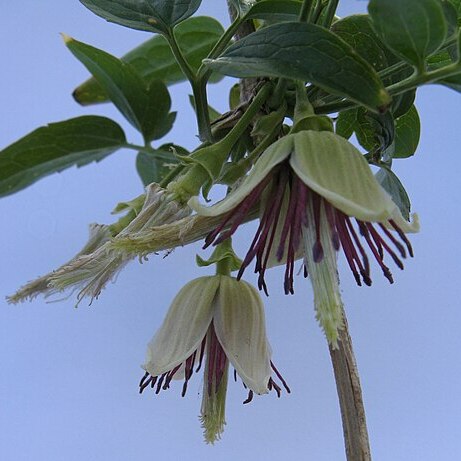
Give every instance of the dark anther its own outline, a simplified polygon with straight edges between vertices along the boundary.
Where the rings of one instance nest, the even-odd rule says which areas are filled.
[[[243,402],[243,404],[247,404],[251,402],[253,398],[254,393],[253,392],[251,389],[248,394],[248,395],[247,399]]]

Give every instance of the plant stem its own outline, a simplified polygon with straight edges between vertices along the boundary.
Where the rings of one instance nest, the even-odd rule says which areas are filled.
[[[170,182],[174,180],[184,169],[186,165],[180,164],[174,168],[168,175],[163,178],[159,184],[160,187],[166,188]]]
[[[195,102],[199,139],[203,142],[207,141],[212,143],[212,135],[208,107],[206,88],[206,80],[200,80],[196,75],[192,68],[186,60],[175,38],[172,29],[169,33],[164,35],[170,46],[172,52],[178,64],[191,85]]]
[[[206,79],[201,81],[197,81],[191,82],[195,104],[196,114],[199,133],[199,139],[203,142],[212,142],[213,138],[211,128],[211,124],[209,115],[207,95],[207,83]]]
[[[300,11],[299,17],[299,21],[302,22],[306,22],[309,18],[313,2],[313,0],[304,0]]]
[[[425,72],[411,76],[408,78],[387,87],[387,91],[392,95],[397,95],[404,92],[425,84],[436,82],[439,80],[461,73],[461,66],[457,63],[452,64],[433,71]]]
[[[347,460],[350,461],[371,461],[371,456],[363,401],[359,375],[351,340],[349,333],[347,320],[343,309],[344,324],[344,328],[339,331],[339,345],[338,349],[334,349],[329,345],[329,349],[335,377],[341,412],[343,429]]]
[[[338,6],[339,0],[330,0],[327,7],[324,20],[322,25],[327,28],[330,28],[332,23]]]
[[[231,130],[223,139],[217,143],[220,144],[226,149],[230,150],[243,134],[253,119],[257,114],[272,92],[272,83],[265,83],[258,92],[234,127]]]
[[[208,55],[206,59],[213,59],[217,57],[226,47],[238,29],[242,21],[238,16],[232,23],[229,27],[220,38]],[[206,68],[206,64],[202,63],[197,71],[197,75],[200,80],[208,81],[209,76],[211,75],[212,71]]]

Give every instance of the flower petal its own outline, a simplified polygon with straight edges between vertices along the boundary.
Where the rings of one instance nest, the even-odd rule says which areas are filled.
[[[200,215],[205,216],[215,216],[223,213],[227,213],[240,203],[245,197],[249,195],[256,186],[261,183],[276,165],[279,164],[289,157],[293,150],[293,138],[289,135],[272,144],[261,156],[248,175],[239,186],[222,200],[210,207],[200,204],[198,197],[192,197],[188,203],[190,207]]]
[[[185,285],[175,297],[161,327],[154,336],[148,345],[146,361],[143,367],[150,375],[157,376],[169,371],[186,360],[192,353],[198,349],[205,336],[213,316],[213,304],[220,282],[219,277],[210,276],[196,279]]]
[[[219,289],[219,295],[214,318],[214,325],[217,337],[228,358],[246,386],[257,394],[268,393],[268,384],[271,374],[271,368],[270,364],[271,350],[266,335],[263,305],[258,291],[247,283],[228,276],[221,276],[221,281]]]
[[[372,173],[368,164],[359,151],[349,142],[340,136],[329,132],[303,131],[293,135],[295,147],[294,152],[290,159],[290,163],[295,172],[304,183],[344,213],[363,221],[372,222],[384,222],[400,215],[400,211],[387,193],[379,184]]]
[[[92,253],[81,255],[58,269],[49,276],[49,280],[50,294],[72,288],[79,291],[77,297],[77,307],[84,297],[90,297],[90,303],[99,296],[103,288],[111,281],[115,280],[118,275],[130,260],[130,258],[110,250],[109,242],[105,242],[102,246]]]
[[[89,237],[88,241],[79,253],[78,253],[69,261],[56,270],[28,283],[19,289],[14,295],[7,297],[7,301],[14,304],[21,302],[27,299],[31,300],[40,294],[42,294],[46,297],[50,296],[59,291],[51,286],[50,283],[55,274],[63,269],[72,265],[82,257],[86,257],[96,251],[111,239],[110,226],[94,223],[89,225]]]

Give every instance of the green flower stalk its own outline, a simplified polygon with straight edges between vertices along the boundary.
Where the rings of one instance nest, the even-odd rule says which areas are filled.
[[[235,369],[234,377],[239,376],[248,392],[248,396],[244,403],[250,402],[254,393],[261,395],[273,390],[280,396],[281,389],[271,376],[273,371],[281,381],[286,390],[290,391],[284,380],[271,362],[271,349],[266,336],[264,313],[262,301],[257,290],[245,282],[238,282],[235,278],[225,275],[216,275],[195,279],[184,286],[173,300],[167,315],[161,327],[148,345],[146,361],[143,367],[146,372],[140,383],[140,393],[149,387],[154,388],[156,393],[169,388],[173,379],[183,379],[182,396],[184,396],[193,373],[198,371],[205,360],[205,369],[202,404],[200,417],[206,442],[213,443],[219,439],[224,429],[225,421],[225,408],[228,368],[230,363]]]
[[[261,156],[242,184],[221,201],[210,207],[201,205],[196,197],[188,203],[201,216],[224,216],[221,223],[206,238],[205,247],[222,242],[231,236],[246,219],[247,212],[260,204],[260,223],[237,277],[241,278],[246,268],[256,259],[255,271],[258,275],[258,287],[266,292],[265,273],[270,266],[285,263],[284,289],[286,294],[294,292],[294,264],[297,259],[303,258],[305,277],[309,274],[313,287],[317,317],[332,346],[337,346],[338,331],[342,326],[342,304],[339,291],[336,255],[341,248],[358,285],[371,285],[370,263],[365,248],[366,246],[391,284],[394,279],[384,257],[390,257],[399,268],[403,269],[402,259],[413,252],[405,233],[418,231],[419,226],[416,214],[411,223],[404,219],[395,203],[374,177],[366,161],[357,149],[343,138],[329,131],[306,130],[286,136],[269,147]]]

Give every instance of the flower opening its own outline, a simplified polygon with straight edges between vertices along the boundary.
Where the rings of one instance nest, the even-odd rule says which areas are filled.
[[[347,141],[332,133],[324,132],[304,131],[281,139],[264,153],[241,186],[220,202],[210,207],[199,205],[195,199],[190,202],[200,215],[212,216],[226,212],[222,221],[206,238],[204,248],[218,244],[233,235],[241,224],[247,221],[247,214],[256,206],[261,207],[259,225],[237,276],[239,280],[248,266],[255,260],[255,271],[258,275],[258,287],[267,293],[265,275],[267,268],[277,264],[285,263],[284,291],[288,294],[294,292],[293,282],[295,260],[304,257],[304,274],[306,278],[310,270],[308,260],[319,263],[325,259],[325,236],[336,252],[341,248],[357,284],[372,285],[368,253],[375,260],[388,280],[393,284],[393,277],[385,259],[390,258],[399,268],[403,269],[402,259],[413,255],[413,249],[405,233],[418,230],[417,218],[412,224],[404,220],[395,204],[373,176],[361,154]]]
[[[181,395],[185,396],[191,376],[200,370],[205,363],[201,416],[201,420],[207,442],[212,443],[218,439],[223,430],[225,422],[225,400],[229,365],[233,365],[235,379],[239,376],[249,393],[244,403],[249,403],[255,394],[263,394],[273,390],[280,397],[282,385],[289,394],[289,387],[270,359],[271,350],[266,337],[263,307],[259,294],[252,286],[225,275],[217,275],[209,277],[202,277],[187,284],[176,296],[161,327],[149,344],[146,362],[143,367],[145,371],[139,385],[140,394],[149,387],[157,394],[169,388],[173,380],[183,380]],[[282,384],[277,384],[272,376],[272,371]]]
[[[408,254],[413,258],[413,250],[411,244],[405,234],[393,219],[389,219],[386,224],[366,222],[348,216],[306,185],[296,174],[287,162],[278,166],[246,197],[242,200],[206,238],[204,248],[212,244],[216,245],[232,236],[245,219],[248,211],[257,203],[264,203],[258,228],[237,276],[239,280],[248,266],[255,259],[255,271],[258,275],[258,287],[268,293],[265,277],[266,269],[270,267],[274,253],[278,262],[285,260],[284,290],[286,294],[294,293],[293,281],[295,261],[299,258],[300,247],[304,245],[303,254],[311,253],[316,264],[324,259],[324,250],[321,239],[321,233],[327,233],[336,251],[342,250],[357,284],[371,285],[370,263],[365,247],[367,247],[390,283],[394,282],[392,273],[384,260],[386,253],[400,269],[404,268],[402,261]],[[307,233],[314,233],[314,243],[311,248],[305,246],[305,240],[303,236]],[[308,265],[304,263],[304,276],[308,277]],[[399,241],[388,229],[396,231]],[[325,220],[321,219],[323,213]]]

